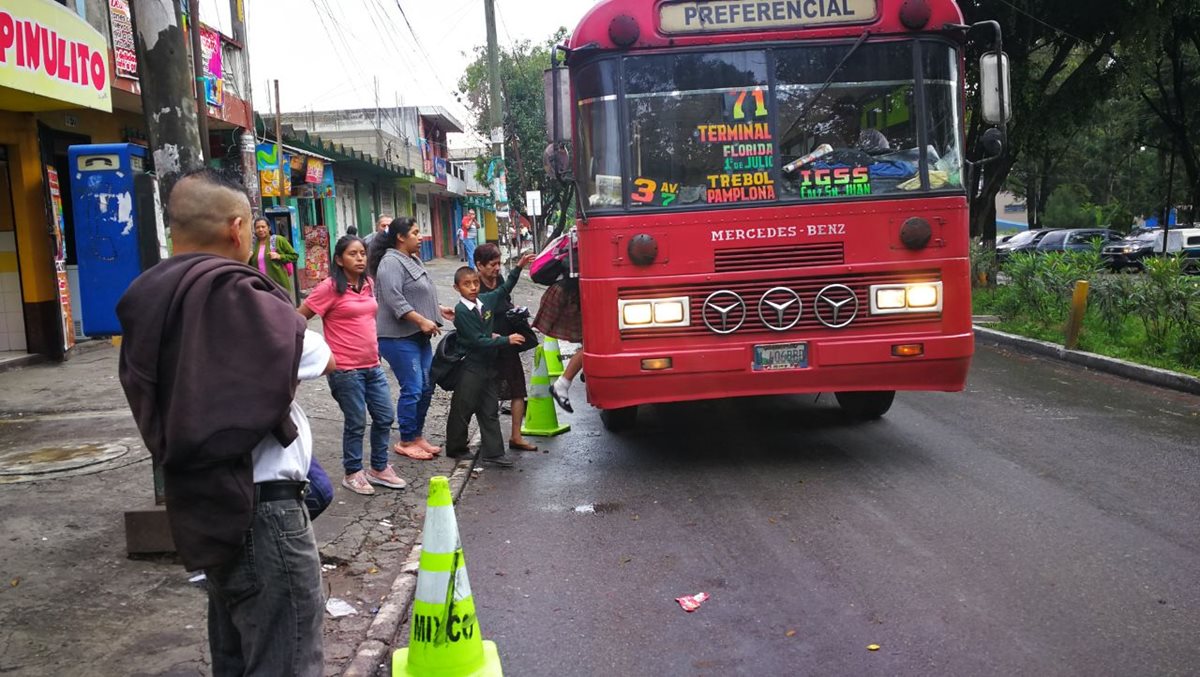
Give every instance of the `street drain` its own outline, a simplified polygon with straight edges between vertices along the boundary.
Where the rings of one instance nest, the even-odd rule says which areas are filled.
[[[33,475],[44,476],[76,470],[112,461],[130,453],[129,445],[117,443],[87,444],[0,451],[0,477]]]

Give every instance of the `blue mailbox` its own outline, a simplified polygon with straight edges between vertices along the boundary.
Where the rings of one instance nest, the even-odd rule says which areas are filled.
[[[83,334],[92,335],[120,335],[121,329],[116,314],[116,303],[137,276],[165,256],[165,244],[155,178],[145,172],[146,149],[136,143],[73,145],[68,149],[72,195],[75,249],[78,265]]]

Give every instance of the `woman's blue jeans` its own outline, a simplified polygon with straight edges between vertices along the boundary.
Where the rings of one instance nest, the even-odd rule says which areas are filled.
[[[433,391],[433,383],[430,376],[433,353],[430,338],[422,334],[401,338],[379,338],[379,353],[390,365],[399,383],[400,391],[396,411],[396,417],[402,442],[408,443],[424,436],[423,430]]]
[[[365,416],[369,412],[371,419],[370,443],[371,447],[370,466],[375,470],[384,470],[388,464],[390,430],[393,422],[391,410],[390,390],[385,373],[380,365],[370,368],[335,371],[328,375],[331,392],[343,412],[344,419],[343,440],[343,466],[347,475],[363,470],[363,437],[365,426]]]

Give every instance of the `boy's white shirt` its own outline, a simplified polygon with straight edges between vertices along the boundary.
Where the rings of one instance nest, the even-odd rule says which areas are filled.
[[[285,449],[272,434],[267,434],[252,451],[254,482],[283,481],[305,481],[312,456],[312,435],[308,419],[297,401],[293,401],[290,406],[290,417],[298,432],[296,439]],[[306,330],[297,376],[300,381],[312,380],[322,376],[333,354],[321,335],[311,330]]]

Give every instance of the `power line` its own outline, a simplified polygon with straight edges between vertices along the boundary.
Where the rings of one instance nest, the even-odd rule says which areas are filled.
[[[395,0],[395,4],[399,11],[414,40],[415,45],[429,67],[429,71],[442,89],[444,93],[450,94],[452,99],[456,99],[454,95],[455,90],[446,86],[437,73],[437,71],[422,44],[419,38],[408,19],[406,14],[399,0]],[[470,113],[469,110],[459,104],[465,112]]]
[[[1090,42],[1072,34],[1049,23],[1021,8],[1013,4],[1007,0],[998,0],[1003,4],[1009,7],[1015,11],[1052,30],[1056,32],[1071,38],[1081,43],[1087,44],[1091,44]]]
[[[324,12],[318,2],[324,2],[324,0],[309,0],[317,16],[327,34],[331,34],[338,37],[346,48],[349,58],[357,68],[352,68],[334,40],[329,43],[342,66],[350,71],[361,72],[366,71],[355,57],[346,40],[339,22],[332,15],[326,3]],[[348,78],[345,82],[350,84],[355,90],[356,94],[363,95],[359,82],[353,78]],[[330,20],[327,24],[326,17]],[[330,29],[331,24],[335,29]]]

